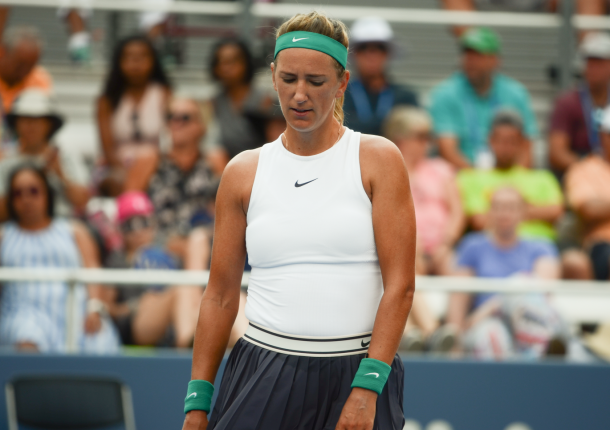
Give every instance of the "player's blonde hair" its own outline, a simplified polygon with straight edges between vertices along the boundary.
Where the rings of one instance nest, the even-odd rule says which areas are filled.
[[[341,21],[330,18],[320,12],[314,11],[307,14],[297,14],[281,25],[276,32],[276,39],[286,33],[297,31],[306,31],[321,34],[331,38],[341,43],[347,48],[349,48],[349,40],[346,26]],[[338,120],[343,125],[344,117],[343,105],[344,101],[344,96],[335,100],[335,105],[333,114],[334,118]],[[333,59],[337,72],[338,78],[342,78],[345,74],[345,70],[341,64]]]

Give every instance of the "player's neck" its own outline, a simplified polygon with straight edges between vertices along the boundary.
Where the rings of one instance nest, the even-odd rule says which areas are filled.
[[[282,142],[288,151],[301,156],[312,156],[323,152],[329,149],[337,143],[344,131],[344,127],[341,125],[332,117],[321,126],[314,130],[307,132],[300,132],[288,126],[282,138]]]
[[[599,85],[597,86],[590,86],[589,88],[592,100],[595,105],[600,107],[606,105],[608,100],[608,85]]]

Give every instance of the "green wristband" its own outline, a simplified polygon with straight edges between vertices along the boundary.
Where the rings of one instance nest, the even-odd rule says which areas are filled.
[[[207,381],[203,380],[191,380],[188,385],[187,397],[185,399],[184,414],[192,410],[201,410],[209,413],[211,408],[211,402],[214,391],[214,385]]]
[[[380,395],[387,381],[392,367],[384,362],[370,358],[366,358],[361,361],[351,386],[352,388],[356,387],[363,388],[376,392]]]

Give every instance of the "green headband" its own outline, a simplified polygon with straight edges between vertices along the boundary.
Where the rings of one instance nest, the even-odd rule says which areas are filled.
[[[348,50],[343,44],[333,39],[322,34],[304,31],[297,31],[284,34],[277,39],[275,49],[274,60],[280,51],[291,48],[302,48],[314,50],[325,53],[333,58],[341,64],[345,70],[347,64]]]

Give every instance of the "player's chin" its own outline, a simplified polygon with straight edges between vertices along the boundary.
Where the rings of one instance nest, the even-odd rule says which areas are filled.
[[[317,124],[312,114],[311,118],[296,118],[293,116],[288,119],[289,125],[295,130],[301,132],[306,132],[314,130]]]

